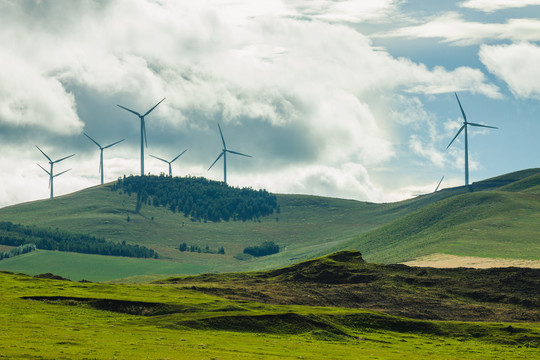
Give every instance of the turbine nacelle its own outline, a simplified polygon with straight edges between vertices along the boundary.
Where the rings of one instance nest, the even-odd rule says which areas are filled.
[[[36,145],[35,145],[38,150],[46,157],[49,162],[50,166],[50,171],[47,170],[40,165],[36,164],[49,175],[50,198],[53,198],[53,180],[54,178],[63,174],[71,170],[71,169],[66,170],[55,175],[53,172],[53,168],[55,163],[58,163],[71,157],[75,155],[75,154],[70,155],[53,161],[47,154]]]
[[[142,115],[139,113],[135,111],[121,105],[117,104],[117,106],[121,108],[138,116],[140,120],[141,124],[141,176],[144,176],[144,146],[148,147],[147,146],[147,139],[145,125],[145,119],[143,118],[149,114],[160,104],[166,99],[164,98],[160,101],[146,112],[146,113]]]
[[[224,158],[224,181],[225,185],[227,183],[226,174],[226,153],[230,153],[233,154],[247,157],[251,157],[252,156],[248,155],[238,152],[230,150],[227,149],[225,140],[220,126],[218,122],[218,127],[223,146],[223,148],[220,154],[219,155],[208,169],[209,170],[216,164],[218,160],[222,157]]]
[[[125,140],[125,139],[120,140],[108,145],[104,147],[103,147],[95,140],[87,134],[83,133],[86,137],[92,141],[95,145],[99,147],[100,151],[100,161],[99,170],[98,170],[101,175],[101,184],[103,184],[104,183],[103,178],[103,150],[104,150],[113,146]]]
[[[458,103],[464,120],[463,124],[454,137],[448,145],[446,149],[448,149],[459,135],[460,135],[463,130],[465,130],[465,185],[469,185],[469,180],[468,157],[468,143],[467,126],[482,127],[484,128],[499,129],[496,127],[468,122],[465,113],[456,92],[455,95]]]
[[[172,163],[177,160],[180,156],[184,154],[188,149],[185,150],[170,161],[168,161],[159,157],[155,156],[150,154],[149,156],[164,162],[168,164],[169,166],[169,176],[172,177]]]

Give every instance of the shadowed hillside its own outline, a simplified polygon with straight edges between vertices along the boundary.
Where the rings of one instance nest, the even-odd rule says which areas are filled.
[[[390,314],[422,319],[482,321],[540,321],[540,301],[537,296],[540,291],[540,269],[505,268],[482,270],[461,268],[455,269],[442,269],[410,267],[403,265],[389,265],[366,263],[358,251],[343,251],[287,267],[263,272],[220,274],[209,274],[162,280],[156,283],[173,284],[184,288],[235,299],[251,300],[274,304],[293,304],[317,306],[332,306],[380,310]]]

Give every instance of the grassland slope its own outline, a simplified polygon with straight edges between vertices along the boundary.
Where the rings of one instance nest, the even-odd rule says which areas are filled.
[[[504,184],[498,188],[471,192],[451,197],[425,206],[377,229],[343,243],[341,248],[351,248],[361,250],[367,260],[387,263],[408,261],[421,256],[437,253],[465,256],[535,260],[540,260],[540,243],[537,238],[540,231],[540,177],[536,172],[520,179],[508,176],[485,182]],[[508,182],[509,177],[514,181]]]
[[[156,274],[174,274],[174,266],[163,266],[163,261],[178,264],[178,273],[190,273],[258,270],[277,268],[347,248],[358,249],[372,262],[399,262],[434,253],[446,252],[451,254],[462,255],[537,259],[539,251],[533,235],[539,231],[537,192],[540,169],[529,169],[475,183],[468,187],[452,188],[394,203],[381,204],[304,195],[277,195],[277,203],[281,212],[252,221],[193,221],[179,213],[173,213],[165,207],[144,206],[136,213],[137,196],[111,190],[111,183],[56,198],[21,204],[0,209],[0,220],[103,237],[111,241],[142,245],[157,251],[163,260],[145,262],[144,271],[138,271],[136,266],[130,266],[131,275],[151,275],[153,267]],[[87,274],[62,264],[80,263],[81,268],[92,268],[95,258],[91,256],[75,256],[69,253],[53,254],[57,261],[51,264],[51,255],[41,251],[32,255],[32,268],[27,273],[53,272],[63,276],[93,280],[111,280],[125,275],[128,268],[122,259],[107,259],[111,274],[93,279]],[[273,241],[282,248],[279,254],[243,261],[233,258],[246,247],[260,244],[265,241]],[[179,252],[178,248],[181,243],[214,249],[225,248],[225,255]],[[24,272],[23,257],[0,263],[0,269]]]

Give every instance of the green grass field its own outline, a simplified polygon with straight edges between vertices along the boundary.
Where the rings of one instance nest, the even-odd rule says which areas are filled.
[[[105,281],[128,276],[159,274],[263,270],[280,267],[343,249],[358,249],[368,261],[388,263],[405,261],[433,253],[540,260],[540,246],[536,236],[540,229],[540,169],[530,169],[475,183],[468,187],[453,188],[395,203],[383,204],[301,195],[277,195],[281,212],[256,221],[207,223],[191,220],[162,208],[144,206],[139,214],[135,214],[135,196],[111,192],[108,185],[99,186],[56,198],[21,204],[0,209],[0,220],[105,237],[109,240],[144,245],[157,251],[162,259],[158,261],[137,260],[114,257],[83,256],[79,254],[38,252],[29,256],[0,261],[0,269],[34,273],[53,272],[68,278]],[[283,251],[275,255],[243,261],[234,258],[244,247],[258,245],[264,241],[275,241]],[[226,255],[201,254],[177,251],[181,242],[216,249],[224,247]]]
[[[436,253],[469,256],[536,260],[540,260],[540,242],[538,236],[540,232],[540,192],[529,192],[486,191],[456,196],[430,205],[371,232],[344,243],[342,248],[352,248],[363,249],[366,260],[389,263],[415,259],[420,256]]]
[[[229,300],[184,289],[171,285],[120,285],[71,282],[0,273],[0,354],[0,358],[17,359],[278,359],[386,359],[390,358],[469,359],[534,359],[540,357],[540,328],[538,324],[518,323],[473,323],[412,320],[371,311],[338,308],[264,304],[247,301]]]

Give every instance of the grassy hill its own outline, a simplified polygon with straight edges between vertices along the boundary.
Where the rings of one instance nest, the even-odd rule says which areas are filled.
[[[362,250],[367,260],[389,263],[413,259],[420,256],[436,253],[442,253],[455,255],[540,260],[540,192],[540,174],[530,171],[522,174],[526,177],[517,177],[513,174],[484,181],[488,184],[499,183],[503,185],[494,190],[490,189],[458,195],[433,203],[373,231],[359,236],[340,245],[344,248],[354,248]]]
[[[0,262],[0,269],[31,273],[53,272],[76,279],[107,280],[132,275],[162,274],[260,270],[280,267],[343,249],[356,249],[362,252],[367,260],[375,262],[398,262],[433,253],[531,259],[540,259],[540,253],[535,236],[540,230],[538,193],[540,188],[540,169],[530,169],[475,183],[468,187],[451,188],[396,203],[380,204],[303,195],[276,195],[280,212],[254,221],[205,222],[192,220],[163,207],[143,206],[139,213],[135,213],[136,196],[111,190],[111,184],[91,188],[56,198],[21,204],[0,209],[0,221],[4,221],[87,234],[118,242],[143,245],[158,252],[161,260],[141,260],[106,257],[107,266],[99,269],[110,269],[93,279],[85,269],[92,269],[97,257],[89,255],[40,251]],[[273,241],[283,249],[279,254],[242,261],[234,258],[243,248],[260,244],[265,241]],[[225,255],[179,252],[178,247],[183,242],[203,248],[207,245],[212,249],[225,248]]]
[[[11,359],[67,359],[80,358],[103,359],[164,359],[169,358],[206,359],[361,359],[385,358],[474,359],[482,358],[533,359],[540,355],[540,329],[539,324],[523,318],[519,323],[495,322],[436,321],[391,315],[379,311],[331,306],[310,306],[287,303],[279,304],[272,299],[266,303],[254,302],[249,298],[262,289],[247,289],[247,295],[240,299],[229,299],[198,291],[202,287],[215,286],[207,276],[187,279],[169,279],[166,284],[124,285],[96,283],[79,283],[42,276],[38,277],[0,272],[0,339],[3,345],[0,356]],[[292,279],[301,276],[309,287],[308,293],[321,295],[327,287],[325,273],[334,272],[342,282],[330,289],[333,297],[340,286],[361,285],[360,276],[380,276],[378,287],[393,291],[392,298],[408,300],[413,295],[422,295],[429,281],[445,281],[443,273],[428,274],[432,269],[418,269],[401,266],[381,266],[366,264],[354,253],[348,252],[265,273],[213,275],[220,280],[218,285],[267,283],[266,295],[282,296],[284,288],[295,284],[293,291],[297,293],[301,283]],[[507,301],[501,304],[474,298],[474,291],[465,287],[462,294],[453,294],[449,300],[444,297],[444,290],[431,289],[426,292],[439,296],[444,305],[453,301],[463,309],[488,314],[492,308],[523,309],[522,316],[538,315],[537,285],[531,282],[538,278],[538,274],[515,270],[489,277],[480,272],[470,277],[463,268],[454,284],[463,281],[483,283],[491,289],[489,296],[503,296]],[[517,281],[507,281],[502,289],[492,284],[513,276]],[[514,284],[521,291],[506,297]],[[525,290],[532,287],[533,295],[528,297]],[[344,274],[343,270],[351,270],[354,274]],[[241,286],[230,289],[238,292]]]

